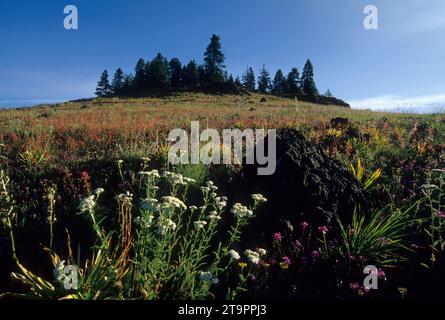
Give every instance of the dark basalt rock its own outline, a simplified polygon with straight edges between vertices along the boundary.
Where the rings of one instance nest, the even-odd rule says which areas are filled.
[[[362,208],[367,208],[370,204],[364,191],[349,171],[345,169],[341,163],[327,156],[321,148],[305,139],[303,135],[296,130],[290,129],[279,129],[277,133],[277,162],[275,174],[268,176],[258,176],[257,171],[258,165],[244,165],[242,173],[244,181],[244,193],[260,193],[270,200],[258,211],[254,229],[263,232],[272,231],[285,221],[289,220],[294,224],[306,221],[316,226],[329,225],[334,225],[336,214],[346,225],[350,222],[355,207],[360,204]]]

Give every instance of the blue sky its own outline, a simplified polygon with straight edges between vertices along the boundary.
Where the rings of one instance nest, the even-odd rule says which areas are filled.
[[[130,0],[66,0],[14,1],[0,0],[0,102],[20,100],[44,100],[70,99],[92,96],[100,73],[104,69],[114,72],[117,67],[122,67],[125,72],[132,72],[138,58],[152,59],[158,51],[170,58],[177,57],[184,61],[195,59],[200,61],[211,34],[215,33],[221,36],[228,70],[239,76],[247,66],[253,66],[256,71],[264,64],[273,74],[279,67],[287,72],[293,65],[301,68],[308,57],[314,63],[317,85],[322,92],[329,88],[333,94],[350,102],[357,107],[445,104],[445,0],[439,0],[267,0],[228,0],[220,1],[198,0],[160,0],[156,1]],[[76,5],[79,11],[79,30],[66,31],[63,27],[63,8],[69,4]],[[363,26],[364,6],[373,3],[379,10],[379,30],[365,30]]]

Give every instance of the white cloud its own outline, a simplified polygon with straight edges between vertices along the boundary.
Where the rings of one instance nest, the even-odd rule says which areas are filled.
[[[426,95],[422,96],[408,97],[393,95],[388,95],[363,99],[353,100],[348,101],[352,108],[359,109],[370,109],[376,111],[408,112],[417,113],[445,113],[445,94],[437,94],[435,95]]]

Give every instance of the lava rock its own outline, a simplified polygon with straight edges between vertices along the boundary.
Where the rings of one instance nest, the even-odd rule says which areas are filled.
[[[244,163],[242,174],[244,193],[261,193],[269,200],[257,213],[257,217],[254,222],[254,228],[267,233],[280,225],[285,221],[291,221],[296,224],[305,221],[317,226],[327,225],[332,226],[336,220],[336,214],[344,224],[349,224],[356,206],[360,205],[362,209],[370,206],[367,194],[349,171],[345,169],[341,163],[327,156],[321,148],[305,139],[304,135],[293,129],[277,129],[276,172],[269,176],[261,176],[257,174],[258,164],[249,165]],[[266,151],[268,144],[265,140]]]

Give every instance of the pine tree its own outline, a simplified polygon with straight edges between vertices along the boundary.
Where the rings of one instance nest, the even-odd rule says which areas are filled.
[[[169,65],[169,69],[170,85],[173,87],[179,87],[181,84],[181,79],[182,65],[179,59],[175,58],[174,58],[170,60]]]
[[[99,97],[108,97],[112,95],[112,87],[109,82],[108,75],[108,71],[106,70],[104,70],[101,75],[100,80],[98,81],[96,90],[95,94]]]
[[[156,57],[152,60],[148,69],[148,77],[150,84],[150,88],[166,88],[169,84],[169,74],[168,69],[169,67],[167,59],[163,57],[162,53],[158,53]]]
[[[304,67],[301,82],[302,80],[302,87],[303,93],[307,96],[311,97],[315,97],[318,96],[318,92],[314,79],[314,73],[313,66],[310,60],[308,59]]]
[[[281,69],[279,69],[276,73],[273,82],[272,89],[272,93],[275,95],[282,96],[286,93],[287,89],[287,86],[286,79]]]
[[[114,95],[120,95],[122,92],[123,87],[124,83],[124,76],[123,72],[121,68],[118,68],[115,73],[114,76],[112,83],[112,88]]]
[[[126,95],[130,95],[133,94],[134,90],[134,76],[131,74],[126,74],[124,77],[122,90],[122,94]]]
[[[330,90],[328,89],[324,94],[324,96],[329,97],[333,97],[333,96]]]
[[[200,73],[198,69],[198,66],[194,60],[192,60],[185,66],[184,67],[182,73],[182,79],[185,86],[189,88],[193,88],[195,87],[199,84],[200,78]]]
[[[144,59],[140,58],[142,59],[139,59],[135,68],[134,83],[134,87],[136,90],[140,90],[146,87],[147,83],[146,66]],[[147,64],[149,64],[148,61]]]
[[[299,72],[297,68],[292,68],[288,75],[286,80],[287,84],[287,87],[286,94],[293,98],[298,97],[302,95],[301,85],[299,76]]]
[[[260,74],[258,80],[258,91],[263,94],[265,94],[269,93],[271,86],[271,81],[269,72],[266,69],[264,65],[260,71]]]
[[[204,65],[205,75],[206,81],[210,84],[224,81],[224,71],[225,67],[224,65],[225,57],[222,51],[222,45],[221,47],[220,37],[216,35],[212,35],[210,44],[208,46],[204,54]]]
[[[247,68],[242,78],[242,83],[244,88],[249,91],[254,92],[256,88],[256,81],[254,72],[252,68],[250,67],[248,68]]]
[[[243,86],[242,84],[239,76],[238,75],[235,79],[235,85],[238,87],[243,87]]]

